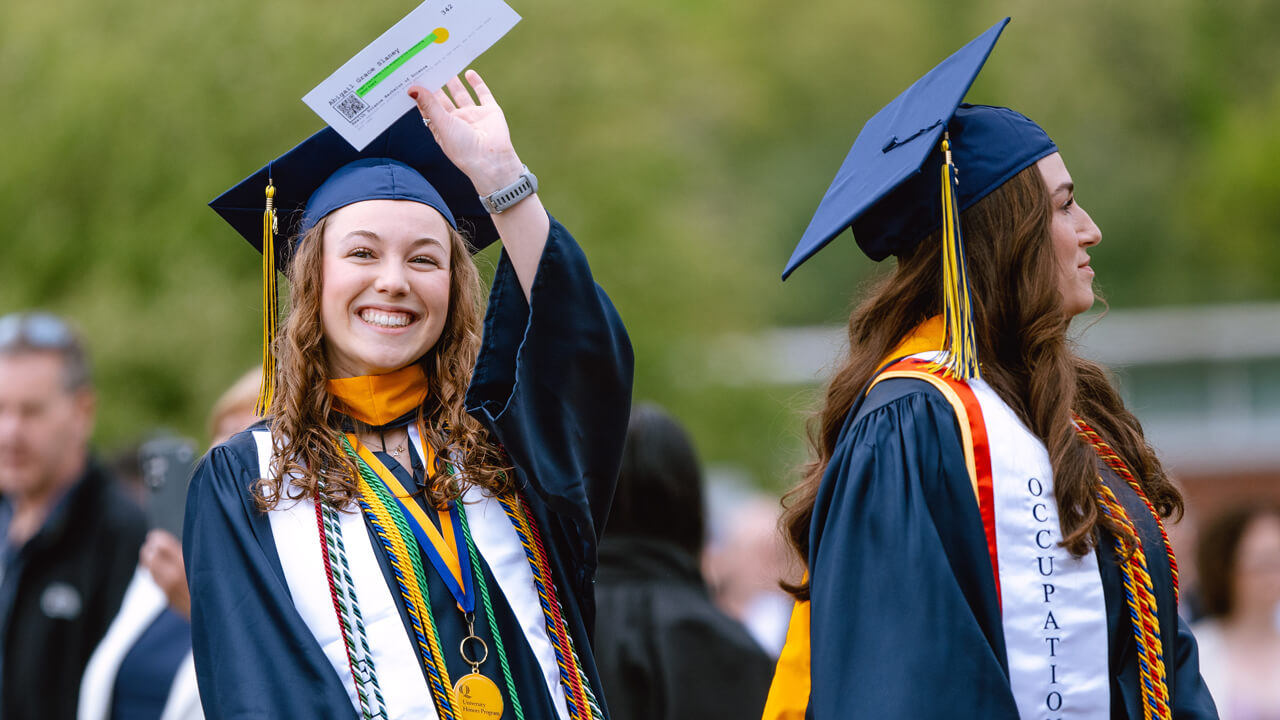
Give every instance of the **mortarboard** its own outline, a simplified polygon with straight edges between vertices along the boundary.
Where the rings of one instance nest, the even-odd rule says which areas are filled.
[[[257,407],[258,415],[266,415],[273,389],[275,363],[271,352],[278,316],[277,269],[286,267],[298,241],[320,218],[337,209],[364,200],[391,199],[415,201],[436,209],[455,230],[460,219],[468,222],[473,252],[497,240],[497,231],[470,180],[444,154],[425,127],[417,108],[413,108],[359,152],[330,127],[326,127],[229,189],[208,204],[263,255],[264,308],[263,385]],[[293,242],[275,243],[278,234]]]
[[[1058,150],[1055,144],[1037,124],[1009,108],[962,104],[963,99],[1010,19],[1006,17],[928,72],[865,123],[784,270],[783,279],[850,226],[861,249],[875,261],[907,251],[940,226],[943,230],[944,298],[949,353],[948,370],[958,377],[978,377],[959,214],[1038,160]]]
[[[478,250],[497,240],[497,231],[469,179],[449,161],[425,127],[418,110],[414,107],[361,151],[356,150],[334,130],[327,126],[209,202],[209,206],[257,249],[262,251],[266,188],[274,187],[273,207],[278,217],[278,236],[297,239],[321,217],[345,205],[369,199],[400,199],[417,201],[437,209],[457,229],[455,218],[465,220],[471,231],[470,242]],[[275,249],[277,267],[285,268],[293,247],[287,243]]]

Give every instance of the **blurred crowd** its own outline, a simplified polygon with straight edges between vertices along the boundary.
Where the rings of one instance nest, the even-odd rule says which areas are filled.
[[[91,449],[96,399],[88,351],[76,330],[62,318],[41,311],[0,316],[0,615],[0,698],[3,718],[177,719],[202,717],[191,654],[190,605],[180,539],[186,484],[200,451],[192,440],[159,431],[105,460]],[[681,424],[657,406],[638,404],[632,415],[613,511],[601,547],[595,651],[613,719],[759,718],[786,630],[791,604],[779,583],[797,583],[799,567],[778,531],[778,498],[743,492],[727,507],[713,507],[694,444]],[[1280,506],[1256,502],[1227,510],[1200,524],[1194,569],[1197,581],[1182,604],[1199,640],[1203,674],[1226,720],[1280,718],[1280,575]],[[254,409],[262,370],[254,367],[226,391],[209,413],[210,447],[257,421]],[[712,513],[724,519],[716,533],[709,530]]]
[[[78,331],[60,317],[41,311],[0,316],[0,530],[4,539],[0,567],[0,716],[7,718],[183,719],[203,717],[192,664],[189,597],[180,541],[186,485],[198,455],[193,441],[162,432],[104,458],[91,449],[96,400],[89,354]],[[254,369],[225,393],[210,414],[211,445],[252,423],[260,370]]]

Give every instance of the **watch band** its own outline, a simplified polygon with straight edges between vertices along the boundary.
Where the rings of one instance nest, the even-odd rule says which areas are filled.
[[[522,173],[514,182],[489,194],[479,198],[490,214],[498,214],[538,191],[538,182],[536,176],[532,174],[526,166],[522,166]]]

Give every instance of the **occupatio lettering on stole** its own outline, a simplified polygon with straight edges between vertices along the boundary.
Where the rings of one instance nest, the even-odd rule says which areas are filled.
[[[1043,527],[1035,531],[1034,540],[1037,547],[1051,553],[1037,556],[1038,570],[1044,580],[1041,588],[1044,603],[1048,606],[1041,630],[1045,633],[1045,639],[1051,686],[1058,684],[1055,659],[1061,638],[1057,633],[1061,629],[1053,613],[1056,588],[1052,581],[1054,576],[1053,531],[1051,527]],[[1037,502],[1032,505],[1031,514],[1035,522],[1044,525],[1049,525],[1050,517],[1047,502]],[[1063,705],[1063,695],[1059,690],[1052,690],[1045,696],[1045,708],[1051,712],[1059,712]],[[1028,479],[1027,488],[1032,497],[1041,498],[1045,493],[1044,484],[1035,477]]]

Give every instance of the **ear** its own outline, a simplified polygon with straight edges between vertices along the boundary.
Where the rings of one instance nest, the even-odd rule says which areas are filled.
[[[86,438],[91,434],[96,414],[96,394],[92,389],[84,388],[74,392],[73,403],[77,422],[81,425],[80,429]]]

